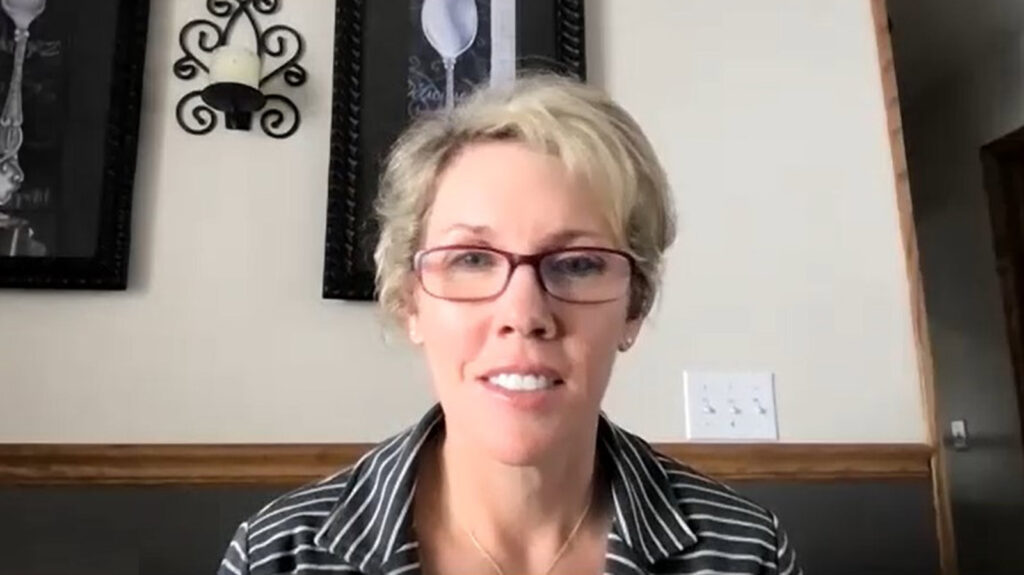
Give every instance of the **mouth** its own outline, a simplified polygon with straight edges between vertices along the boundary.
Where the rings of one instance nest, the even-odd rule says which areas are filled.
[[[564,391],[566,383],[563,374],[549,367],[532,363],[520,363],[513,365],[507,365],[489,370],[481,375],[478,379],[487,396],[497,401],[501,405],[511,409],[520,414],[527,413],[534,414],[547,413],[561,405],[568,395]]]
[[[544,375],[534,374],[504,373],[500,373],[486,378],[487,382],[495,386],[505,390],[518,392],[535,391],[550,389],[562,384],[565,382],[560,379],[552,379]]]
[[[510,392],[528,392],[548,390],[565,384],[565,382],[561,375],[553,370],[545,368],[502,368],[489,372],[479,379],[484,382],[499,389]]]

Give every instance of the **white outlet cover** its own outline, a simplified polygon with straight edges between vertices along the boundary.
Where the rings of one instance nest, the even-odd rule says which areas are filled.
[[[766,372],[709,372],[685,371],[684,376],[684,391],[686,407],[686,435],[689,440],[716,442],[757,442],[778,440],[778,433],[773,374]]]

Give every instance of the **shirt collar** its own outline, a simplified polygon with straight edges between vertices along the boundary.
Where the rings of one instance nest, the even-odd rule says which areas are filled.
[[[416,461],[426,441],[443,428],[444,416],[439,405],[435,405],[417,424],[372,449],[353,466],[336,505],[317,534],[314,543],[362,570],[370,573],[385,571],[399,551],[417,545],[412,524],[412,507],[416,484]],[[610,538],[621,540],[632,560],[649,566],[696,543],[697,537],[688,525],[670,486],[667,472],[651,447],[641,439],[615,426],[602,412],[598,432],[598,454],[609,478],[613,518]]]

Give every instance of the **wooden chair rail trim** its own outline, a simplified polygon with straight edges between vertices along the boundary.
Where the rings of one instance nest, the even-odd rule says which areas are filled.
[[[296,485],[327,476],[357,461],[372,446],[364,444],[295,444],[167,445],[0,444],[0,485],[122,484],[127,485],[207,484]],[[723,480],[811,480],[930,479],[933,448],[924,444],[713,444],[672,443],[655,445],[661,452],[685,462],[705,473]]]

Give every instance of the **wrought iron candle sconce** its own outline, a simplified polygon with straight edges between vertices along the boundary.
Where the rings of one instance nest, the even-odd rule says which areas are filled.
[[[218,126],[218,111],[224,114],[225,127],[230,130],[251,130],[254,114],[259,114],[259,125],[266,134],[275,138],[287,138],[296,132],[302,122],[299,108],[286,95],[265,93],[264,86],[280,76],[288,86],[299,87],[307,81],[307,72],[299,63],[305,48],[302,36],[294,28],[278,24],[262,30],[257,15],[270,16],[280,9],[280,0],[206,0],[206,11],[223,22],[222,26],[210,19],[195,19],[185,25],[179,35],[179,43],[184,54],[173,66],[174,75],[183,80],[195,79],[201,70],[211,79],[208,87],[185,94],[176,105],[176,119],[185,132],[196,135],[208,134]],[[255,39],[255,51],[230,43],[239,21],[244,20],[251,26]],[[262,70],[270,57],[280,64],[264,75]],[[200,52],[209,56],[205,60],[199,57]]]

